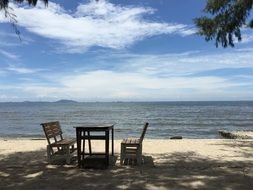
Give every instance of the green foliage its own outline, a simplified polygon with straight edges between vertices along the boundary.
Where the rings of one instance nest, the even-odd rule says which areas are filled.
[[[214,40],[217,48],[219,44],[223,47],[229,46],[234,47],[234,38],[241,42],[241,28],[245,26],[248,17],[252,8],[253,0],[208,0],[204,12],[209,16],[204,16],[194,19],[195,23],[199,29],[198,34],[205,37],[206,41]],[[253,19],[247,25],[251,28],[253,28]]]
[[[0,10],[5,9],[9,8],[8,7],[8,5],[10,1],[8,0],[0,0]],[[28,3],[30,5],[36,6],[34,5],[36,5],[38,0],[14,0],[15,2],[20,3],[24,2],[24,1]],[[48,2],[48,0],[42,0],[46,5]]]
[[[16,15],[10,12],[9,9],[11,9],[11,10],[13,9],[8,6],[10,1],[8,0],[0,0],[0,11],[4,11],[4,13],[6,18],[9,18],[9,20],[11,24],[12,25],[15,32],[21,41],[20,34],[20,33],[16,25],[17,21],[16,19]],[[34,5],[36,5],[38,0],[14,0],[14,2],[21,3],[25,1],[26,2],[30,5],[36,6]],[[48,4],[48,0],[40,0],[43,1],[46,6]]]

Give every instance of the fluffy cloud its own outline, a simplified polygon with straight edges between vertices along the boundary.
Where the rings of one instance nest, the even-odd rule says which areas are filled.
[[[37,83],[30,81],[22,83],[17,87],[13,87],[23,94],[39,99],[56,99],[66,98],[84,101],[104,101],[127,100],[127,101],[138,100],[142,101],[149,100],[241,100],[250,99],[253,95],[252,87],[253,89],[252,77],[250,72],[236,72],[244,68],[250,70],[252,66],[250,61],[253,57],[252,50],[248,49],[241,49],[228,52],[213,54],[199,55],[199,52],[187,52],[179,54],[149,55],[127,54],[129,55],[117,55],[119,60],[126,60],[120,66],[107,70],[98,69],[90,71],[80,71],[75,73],[71,71],[68,73],[56,73],[53,75],[42,73],[43,81],[50,81],[47,83]],[[233,76],[224,74],[220,75],[213,75],[213,70],[226,69],[231,70],[232,67],[234,70]],[[197,74],[205,71],[209,71],[201,75]]]
[[[118,53],[114,54],[112,53],[105,55],[101,55],[96,58],[97,67],[99,68],[99,63],[104,64],[104,62],[110,63],[110,60],[114,60],[117,64],[113,64],[113,67],[108,67],[112,70],[119,72],[128,72],[139,73],[151,76],[158,76],[163,78],[174,77],[188,77],[200,73],[200,72],[216,70],[229,68],[232,69],[249,68],[253,68],[252,64],[253,56],[253,49],[246,48],[248,49],[216,50],[216,52],[200,51],[192,51],[180,53],[150,54],[142,54],[124,53],[120,54]]]
[[[204,52],[187,52],[175,54],[162,54],[158,55],[152,54],[119,54],[115,54],[95,56],[96,67],[89,69],[85,69],[83,65],[74,68],[71,64],[67,70],[62,71],[58,68],[54,70],[42,70],[43,68],[31,69],[28,67],[20,67],[23,65],[10,65],[4,69],[2,75],[10,75],[12,79],[18,78],[16,83],[8,83],[0,82],[0,89],[5,93],[9,92],[8,97],[18,94],[20,100],[55,100],[64,98],[85,101],[106,101],[125,100],[129,101],[162,100],[245,100],[253,98],[253,82],[252,78],[253,68],[251,60],[253,59],[253,49],[235,49],[228,51],[217,51],[216,53]],[[103,64],[112,64],[108,67]]]
[[[93,0],[85,4],[80,4],[77,8],[75,12],[70,12],[61,7],[58,4],[50,2],[46,9],[44,5],[40,4],[34,8],[21,7],[11,4],[13,8],[14,12],[17,16],[18,24],[24,27],[29,31],[41,36],[55,40],[65,45],[64,50],[70,52],[82,52],[93,46],[97,46],[116,49],[124,48],[135,43],[137,41],[151,36],[163,34],[178,34],[183,36],[192,34],[196,31],[188,26],[181,24],[156,22],[144,18],[145,15],[153,14],[155,10],[143,7],[126,7],[118,5],[115,5],[104,0],[97,2]],[[7,22],[3,15],[0,19],[0,22]]]
[[[216,100],[224,98],[232,100],[234,96],[242,97],[247,96],[251,96],[253,92],[247,91],[238,91],[237,87],[247,85],[247,83],[232,82],[220,77],[173,77],[167,78],[151,77],[144,74],[126,73],[118,73],[111,71],[105,71],[102,70],[75,75],[65,76],[54,81],[59,84],[56,86],[34,83],[24,84],[14,88],[23,92],[22,94],[28,94],[34,98],[55,99],[67,98],[86,101],[95,101],[136,100],[142,100],[140,101],[151,100]]]

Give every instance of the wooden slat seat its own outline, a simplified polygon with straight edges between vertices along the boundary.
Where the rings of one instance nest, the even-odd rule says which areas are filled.
[[[70,164],[71,156],[72,158],[76,150],[76,149],[74,146],[75,142],[76,144],[76,139],[64,139],[62,135],[63,133],[61,129],[59,121],[55,121],[53,122],[41,123],[41,127],[42,126],[46,137],[48,142],[47,149],[47,153],[48,161],[51,162],[53,158],[54,158],[58,155],[62,155],[66,160],[67,164]]]
[[[53,147],[59,147],[69,145],[70,146],[75,144],[76,143],[76,139],[62,139],[62,140],[55,142],[50,145]]]
[[[145,123],[142,133],[140,138],[127,138],[122,140],[121,144],[121,148],[120,163],[122,165],[124,160],[127,159],[136,159],[138,165],[140,165],[142,162],[142,144],[147,128],[149,124],[150,123]]]

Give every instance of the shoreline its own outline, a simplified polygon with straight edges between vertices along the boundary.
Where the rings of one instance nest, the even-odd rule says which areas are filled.
[[[220,158],[224,158],[228,160],[239,159],[253,160],[253,155],[252,158],[245,157],[246,151],[252,151],[253,147],[253,139],[151,139],[145,138],[143,142],[143,150],[144,154],[158,155],[159,154],[172,154],[176,152],[186,153],[187,152],[195,152],[195,154],[205,157]],[[47,142],[46,138],[0,138],[0,158],[6,154],[9,154],[17,152],[22,152],[42,150],[46,153]],[[104,144],[100,141],[92,140],[92,147],[100,151],[104,151]],[[114,140],[114,152],[119,155],[120,151],[120,144],[122,140]],[[245,145],[249,146],[246,150]]]
[[[168,135],[167,138],[165,138],[160,136],[156,137],[152,136],[150,137],[146,137],[147,139],[156,140],[172,140],[173,137],[182,137],[182,139],[193,139],[191,140],[198,139],[243,139],[253,139],[253,130],[229,130],[231,131],[225,130],[218,130],[216,135],[210,135],[203,138],[204,137],[193,136],[189,136],[189,137],[181,135]],[[34,139],[32,140],[46,139],[44,134],[28,135],[24,135],[18,134],[20,135],[6,135],[0,136],[0,140],[3,139]],[[124,138],[131,137],[135,137],[133,136],[125,136],[121,137],[121,135],[114,135],[114,139],[117,140],[121,140]],[[73,131],[72,135],[64,134],[65,138],[75,138],[74,133]]]
[[[239,131],[235,133],[237,136],[236,138],[227,138],[220,135],[217,135],[217,138],[196,138],[181,136],[170,136],[167,138],[162,138],[156,137],[158,138],[149,137],[145,137],[146,140],[253,140],[253,131],[243,131],[241,134],[241,131]],[[0,136],[0,141],[5,140],[46,140],[45,134],[40,136]],[[123,138],[131,137],[135,137],[133,136],[126,136],[121,138],[114,137],[114,140],[118,141],[123,140]],[[75,136],[69,136],[65,135],[65,138],[75,138]],[[182,137],[182,139],[171,139],[174,137]],[[234,134],[233,130],[230,134]]]

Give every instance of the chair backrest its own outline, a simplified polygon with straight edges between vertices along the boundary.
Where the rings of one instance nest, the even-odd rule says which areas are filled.
[[[46,137],[49,145],[51,144],[51,140],[49,139],[55,139],[52,141],[56,142],[63,139],[62,135],[63,133],[61,129],[59,121],[55,121],[53,122],[41,123],[40,125],[42,126]],[[51,146],[51,150],[53,153],[53,150]],[[60,137],[60,139],[57,139],[57,137]]]
[[[147,129],[149,124],[147,121],[144,125],[142,133],[140,139],[141,144],[143,140]]]
[[[55,121],[53,122],[41,123],[42,126],[44,131],[47,138],[53,138],[59,135],[62,135],[62,132],[59,121]]]

